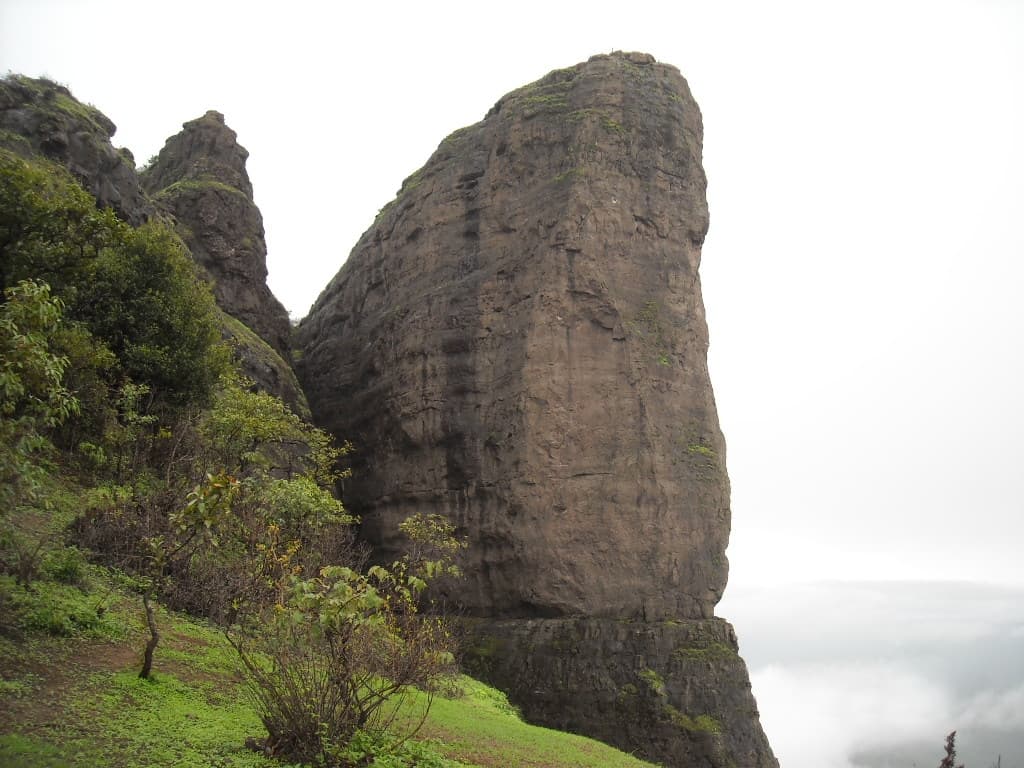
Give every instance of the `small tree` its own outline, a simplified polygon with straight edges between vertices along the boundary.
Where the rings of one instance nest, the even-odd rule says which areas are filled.
[[[945,745],[945,756],[939,764],[939,768],[964,768],[962,762],[958,767],[956,764],[956,755],[955,744],[956,730],[947,735]]]
[[[68,360],[51,349],[50,340],[61,326],[63,303],[52,296],[46,283],[22,281],[4,291],[5,302],[0,305],[0,518],[8,516],[13,508],[46,506],[44,487],[49,471],[44,464],[53,447],[50,440],[51,431],[78,410],[78,402],[63,382]],[[23,517],[16,516],[7,529],[16,561],[14,568],[19,582],[26,586],[31,581],[46,537],[32,530]]]
[[[148,578],[144,579],[142,596],[147,624],[150,634],[144,653],[144,661],[138,677],[148,679],[151,674],[154,653],[159,643],[160,637],[151,600],[174,566],[180,567],[194,556],[204,544],[216,547],[219,543],[218,532],[231,512],[232,501],[238,490],[239,482],[229,475],[208,475],[204,482],[198,485],[189,493],[186,505],[170,516],[171,529],[168,536],[156,536],[147,541],[151,551]]]
[[[280,600],[247,626],[237,626],[229,636],[248,674],[251,693],[268,733],[266,749],[273,754],[319,766],[343,765],[341,751],[358,731],[380,734],[392,724],[405,694],[414,686],[430,693],[442,677],[454,671],[453,636],[446,618],[420,610],[424,593],[431,579],[458,572],[451,557],[461,545],[454,538],[452,525],[437,516],[415,516],[404,525],[419,538],[416,557],[406,557],[388,566],[373,566],[364,574],[346,566],[326,566],[313,578],[303,578],[286,567],[280,570]],[[437,560],[422,556],[427,551],[441,553]]]

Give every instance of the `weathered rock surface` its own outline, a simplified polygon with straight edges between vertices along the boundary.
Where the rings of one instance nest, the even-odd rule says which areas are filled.
[[[67,168],[96,199],[99,206],[112,208],[120,218],[136,226],[151,216],[153,209],[140,187],[132,154],[126,149],[113,147],[110,141],[116,130],[114,123],[96,108],[77,101],[66,87],[47,80],[13,75],[0,80],[0,143],[17,152],[39,154]]]
[[[253,200],[253,190],[245,166],[248,152],[237,143],[235,132],[225,125],[223,114],[209,110],[204,116],[186,123],[180,133],[168,139],[154,162],[141,173],[143,186],[162,208],[172,214],[178,222],[181,234],[197,262],[209,276],[219,305],[254,331],[283,356],[289,348],[290,327],[286,311],[267,286],[266,247],[262,215]]]
[[[467,655],[468,669],[505,689],[527,719],[562,730],[583,733],[674,766],[777,766],[760,726],[745,664],[739,655],[734,629],[722,619],[652,622],[578,618],[475,622]]]
[[[160,208],[174,217],[180,235],[211,282],[218,304],[271,347],[276,354],[265,354],[234,332],[239,343],[244,371],[264,389],[278,395],[293,406],[304,407],[301,392],[288,363],[291,329],[286,311],[267,286],[266,246],[262,215],[253,200],[253,190],[245,166],[248,152],[238,144],[235,132],[226,125],[222,114],[211,110],[198,119],[185,123],[182,132],[168,139],[154,162],[141,173],[143,186]]]
[[[398,550],[397,523],[414,512],[446,514],[470,540],[464,579],[446,595],[478,618],[477,637],[501,637],[492,654],[476,654],[482,670],[509,690],[532,718],[593,734],[671,765],[776,766],[757,719],[747,676],[727,625],[710,618],[726,584],[729,496],[722,440],[706,363],[707,333],[697,271],[708,220],[701,156],[702,127],[699,111],[678,71],[642,54],[613,54],[553,73],[502,98],[480,123],[452,134],[382,212],[300,326],[298,371],[317,423],[357,445],[355,474],[345,487],[346,502],[363,520],[363,532],[384,558]],[[731,651],[728,659],[672,661],[693,633],[706,633]]]

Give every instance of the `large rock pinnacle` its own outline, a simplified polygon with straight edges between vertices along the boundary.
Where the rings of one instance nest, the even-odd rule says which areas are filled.
[[[200,181],[205,180],[216,181],[236,189],[251,199],[253,195],[253,189],[246,170],[247,150],[237,143],[237,134],[225,124],[224,114],[210,109],[201,117],[184,124],[181,132],[168,139],[154,164],[145,171],[145,184],[148,191],[153,194],[184,180]]]
[[[236,133],[226,125],[222,113],[210,110],[201,117],[183,124],[183,130],[169,139],[154,161],[141,175],[143,186],[161,208],[174,217],[179,232],[210,281],[219,306],[266,342],[277,354],[255,354],[256,347],[249,341],[241,345],[244,369],[262,388],[279,395],[295,407],[303,400],[288,364],[291,331],[287,312],[267,286],[266,245],[262,215],[253,200],[253,188],[246,170],[247,150],[237,143]],[[245,329],[235,330],[232,335],[245,334]]]
[[[355,475],[344,490],[349,508],[362,516],[364,534],[383,558],[397,550],[397,523],[416,511],[447,515],[470,541],[463,582],[450,586],[448,597],[474,618],[476,669],[510,690],[528,717],[592,734],[673,765],[776,765],[760,727],[731,627],[711,616],[726,584],[730,505],[725,453],[706,363],[708,340],[698,274],[701,247],[708,227],[700,113],[678,71],[643,54],[613,54],[553,73],[502,98],[480,123],[451,134],[376,219],[300,327],[300,373],[316,422],[357,445]]]

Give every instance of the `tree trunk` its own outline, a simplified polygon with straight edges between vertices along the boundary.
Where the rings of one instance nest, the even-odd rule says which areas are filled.
[[[160,638],[155,619],[153,607],[150,601],[150,595],[147,590],[143,595],[143,601],[145,609],[147,623],[150,633],[150,637],[145,649],[143,666],[138,676],[143,679],[149,679],[150,677],[154,652],[159,642]]]

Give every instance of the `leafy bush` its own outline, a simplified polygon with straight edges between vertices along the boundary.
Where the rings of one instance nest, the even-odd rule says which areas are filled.
[[[88,564],[84,553],[75,546],[61,546],[46,553],[43,558],[42,571],[45,576],[57,582],[75,586],[82,586],[87,572]]]
[[[431,742],[402,740],[396,743],[394,739],[388,739],[363,731],[358,731],[338,754],[346,765],[372,765],[378,768],[459,768],[463,763],[445,758]]]
[[[78,411],[78,402],[62,382],[69,361],[51,350],[50,339],[61,323],[63,302],[51,296],[47,284],[25,280],[5,291],[5,302],[0,305],[0,515],[19,503],[36,503],[44,471],[40,461],[52,447],[47,432]]]
[[[227,349],[220,341],[215,303],[208,286],[197,277],[195,267],[179,238],[164,224],[148,224],[136,230],[120,228],[116,246],[103,249],[90,264],[84,281],[78,285],[71,315],[83,322],[115,355],[124,374],[132,381],[148,386],[150,396],[178,405],[207,401],[230,358]]]
[[[86,268],[102,249],[115,243],[128,227],[117,220],[111,210],[97,211],[94,199],[62,168],[43,160],[28,161],[8,151],[0,149],[0,288],[5,290],[23,280],[47,282],[56,294],[70,303],[74,300],[74,289],[83,282]]]
[[[326,566],[312,579],[282,570],[280,600],[234,631],[231,638],[247,671],[253,698],[268,733],[267,746],[274,754],[320,766],[346,766],[346,754],[358,732],[379,740],[398,714],[403,697],[413,686],[430,693],[440,680],[455,672],[454,641],[447,620],[421,611],[420,603],[429,580],[454,570],[451,558],[443,554],[439,560],[407,557],[387,567],[373,566],[364,574],[345,566]],[[421,548],[450,553],[457,549],[451,526],[438,517],[410,519],[408,529],[418,532],[429,531],[433,541],[420,540]]]
[[[0,577],[0,597],[10,613],[8,619],[13,625],[25,630],[41,631],[54,636],[67,637],[80,635],[107,639],[123,637],[126,628],[115,619],[108,616],[98,600],[77,588],[48,581],[38,581],[29,589],[13,584],[9,577]]]
[[[66,307],[65,317],[73,331],[55,340],[73,357],[92,404],[103,403],[104,388],[128,380],[147,387],[152,401],[178,407],[208,398],[229,361],[229,351],[220,341],[215,304],[208,286],[200,279],[184,245],[165,222],[152,222],[134,230],[108,210],[98,211],[94,199],[63,169],[42,159],[28,161],[0,148],[0,288],[7,289],[24,280],[46,283]],[[96,431],[85,437],[95,444]]]

